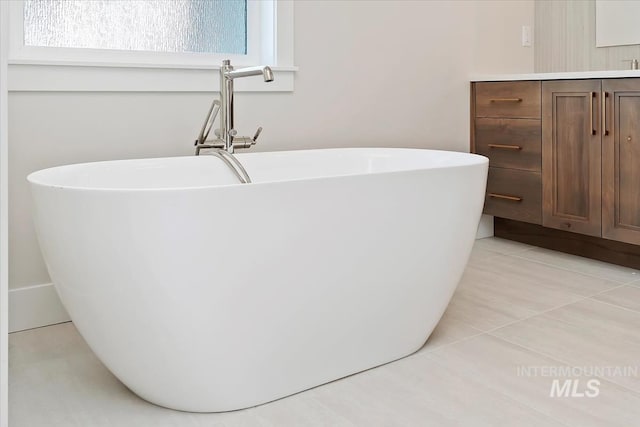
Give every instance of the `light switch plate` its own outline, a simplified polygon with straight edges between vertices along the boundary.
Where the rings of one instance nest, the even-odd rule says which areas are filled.
[[[522,46],[525,47],[531,47],[532,43],[531,38],[531,27],[527,25],[523,25],[522,28]]]

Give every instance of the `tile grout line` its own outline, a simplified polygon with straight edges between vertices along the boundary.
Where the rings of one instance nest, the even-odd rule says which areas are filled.
[[[484,240],[489,241],[506,242],[505,245],[520,246],[520,248],[516,249],[516,252],[520,252],[529,251],[540,247],[528,244],[513,240],[503,238],[499,237],[492,236],[490,237],[476,240],[476,243],[480,242]],[[493,250],[495,253],[499,251]],[[489,250],[491,249],[486,249]]]
[[[597,296],[603,294],[628,286],[634,286],[640,279],[636,279],[626,282],[611,279],[584,273],[579,271],[527,258],[521,255],[528,250],[510,254],[497,253],[486,259],[493,259],[498,255],[502,255],[524,260],[547,266],[548,267],[610,282],[617,285],[607,289],[588,295],[581,295],[573,294],[579,297],[577,300],[564,304],[559,305],[537,313],[476,334],[439,346],[429,351],[422,352],[421,355],[427,357],[437,362],[437,359],[433,357],[438,350],[475,338],[486,335],[505,342],[558,363],[571,367],[575,365],[541,351],[532,349],[526,346],[512,341],[506,338],[495,335],[495,331],[509,326],[547,313],[567,306],[588,300],[602,303],[613,307],[620,308],[634,313],[638,313],[638,311],[596,299]],[[627,391],[634,395],[640,395],[639,392],[619,383],[603,377],[595,376],[604,382]],[[565,425],[566,424],[543,412],[532,407],[527,404],[516,399],[512,399]],[[472,329],[478,329],[470,324],[469,325]]]
[[[442,344],[434,348],[422,351],[419,350],[409,356],[417,356],[415,357],[423,356],[443,348],[456,344],[463,342],[468,340],[482,335],[486,335],[487,333],[476,328],[471,327],[476,330],[480,332],[479,333],[467,336],[451,342]]]
[[[604,290],[588,296],[584,298],[592,298],[592,297],[600,295],[623,287],[630,286],[626,284],[620,284],[619,286],[615,286],[615,287]]]
[[[491,260],[499,256],[504,256],[504,254],[498,253],[491,251],[486,250],[488,251],[485,252],[490,252],[492,253],[481,261],[483,262],[489,260]],[[472,268],[474,265],[474,263],[472,263],[471,258],[472,257],[470,257],[465,268],[465,269],[471,266]]]
[[[607,305],[613,307],[627,311],[629,311],[635,314],[640,314],[640,310],[633,309],[622,306],[611,302],[605,301],[604,301],[590,297],[588,299],[592,300],[592,301]],[[593,295],[595,296],[599,295],[598,293],[597,295]]]
[[[574,304],[589,298],[590,297],[586,297],[580,296],[577,300],[559,305],[553,307],[519,319],[507,323],[503,325],[498,326],[485,331],[486,334],[490,334],[495,331],[499,329],[513,325],[520,322],[534,318],[534,317],[542,315],[554,310],[562,308],[572,304]]]
[[[577,300],[567,303],[552,307],[548,309],[544,310],[532,315],[519,319],[513,321],[496,327],[483,332],[490,334],[495,331],[502,328],[530,319],[570,305],[575,304],[598,295],[623,287],[628,285],[619,285],[612,288],[598,292],[594,294],[587,296],[581,296],[576,294],[572,294],[580,297]],[[599,301],[598,299],[593,301]]]
[[[590,298],[591,297],[585,297],[575,302],[564,304],[529,317],[515,321],[479,334],[477,334],[437,347],[430,351],[421,353],[419,356],[427,357],[443,366],[437,359],[433,357],[435,352],[443,348],[453,345],[484,335],[506,342],[534,354],[569,367],[574,367],[575,365],[541,351],[533,349],[500,336],[495,335],[493,332],[497,330],[522,321],[571,304]],[[618,387],[632,394],[640,397],[640,392],[607,378],[599,376],[594,376],[597,378],[616,387]],[[544,412],[535,408],[524,402],[506,395],[509,398],[559,422],[564,425],[568,425],[567,424]],[[499,390],[493,390],[501,394],[503,393]],[[619,288],[627,285],[621,285],[615,288]]]
[[[597,302],[601,302],[612,307],[621,308],[634,313],[640,313],[637,311],[618,306],[614,304],[610,304],[591,298],[595,296],[612,291],[629,285],[622,284],[613,288],[603,291],[597,293],[587,297],[584,297],[576,301],[558,306],[528,317],[518,320],[509,323],[492,329],[484,333],[490,336],[502,340],[511,344],[561,363],[571,367],[573,364],[562,360],[556,357],[538,350],[535,350],[526,346],[512,341],[508,339],[494,334],[495,331],[512,325],[547,313],[551,311],[577,303],[588,299]],[[598,376],[596,377],[629,391],[640,396],[640,392],[627,387],[609,379]]]
[[[68,323],[73,323],[73,321],[71,320],[65,320],[67,321],[63,321],[45,325],[24,329],[16,331],[10,332],[9,335],[20,334],[24,332],[28,332],[50,327],[62,325]]]
[[[628,283],[624,283],[626,284],[624,285],[633,286],[639,287],[640,285],[640,278],[635,280],[634,280]]]
[[[523,318],[514,320],[505,324],[495,327],[485,331],[469,324],[462,322],[468,326],[480,332],[479,333],[467,336],[451,342],[441,345],[430,350],[423,351],[418,354],[414,352],[414,355],[418,356],[422,354],[427,354],[440,349],[446,347],[469,340],[470,339],[483,335],[492,335],[491,333],[496,330],[521,322],[546,313],[550,311],[564,307],[581,301],[590,297],[580,297],[578,300],[552,307],[552,308],[527,316]]]
[[[622,282],[618,280],[595,275],[576,270],[566,267],[559,266],[535,259],[528,258],[524,256],[519,255],[519,253],[513,254],[504,254],[510,257],[528,261],[547,266],[556,268],[560,270],[566,271],[590,277],[608,281],[623,285],[639,282],[640,278],[636,278],[632,280],[626,282]],[[588,260],[595,261],[588,258],[584,258]]]
[[[587,296],[575,295],[579,297],[577,300],[556,306],[550,308],[522,318],[504,324],[487,330],[483,330],[465,322],[461,322],[473,329],[478,331],[479,333],[467,336],[451,342],[443,344],[430,350],[423,351],[418,354],[414,353],[414,355],[418,356],[422,354],[427,354],[440,349],[446,347],[483,335],[496,336],[491,333],[502,328],[510,326],[518,323],[547,313],[582,301],[612,290],[626,286],[628,285],[621,285]],[[599,300],[593,300],[599,302]]]
[[[620,284],[619,282],[601,278],[602,277],[588,276],[595,278],[609,281],[618,285],[587,296],[570,293],[579,298],[574,301],[556,306],[550,308],[524,317],[487,330],[483,330],[465,322],[461,322],[474,329],[480,332],[479,333],[467,336],[459,339],[439,346],[432,349],[414,353],[415,356],[425,355],[442,348],[457,344],[482,335],[488,334],[494,337],[491,333],[497,330],[532,318],[569,305],[574,304],[601,294],[626,286],[626,284]],[[566,271],[575,272],[571,270],[567,270],[551,265],[540,263],[551,267]],[[491,258],[499,255],[512,256],[508,254],[496,253]],[[525,252],[532,249],[527,249],[519,252]],[[520,258],[526,260],[526,258]]]
[[[491,253],[491,255],[485,259],[489,259],[494,258],[500,255],[505,256],[509,256],[513,254],[518,254],[530,251],[536,247],[521,250],[511,253],[507,253],[491,250],[492,249],[480,248],[478,246],[477,250]]]

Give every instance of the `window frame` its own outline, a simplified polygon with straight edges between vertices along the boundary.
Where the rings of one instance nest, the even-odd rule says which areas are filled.
[[[181,91],[194,92],[219,90],[218,82],[211,78],[211,70],[219,70],[222,59],[231,59],[233,66],[271,65],[277,78],[269,85],[255,84],[254,79],[241,79],[236,89],[240,91],[293,91],[293,72],[298,71],[293,62],[293,0],[247,0],[247,55],[130,51],[103,49],[69,48],[24,46],[24,0],[12,0],[9,5],[9,91]]]

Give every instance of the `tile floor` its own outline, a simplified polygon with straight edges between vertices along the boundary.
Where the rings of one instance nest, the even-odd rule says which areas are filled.
[[[539,426],[640,426],[640,272],[634,270],[494,238],[477,240],[468,268],[441,323],[422,349],[405,359],[255,408],[222,414],[191,414],[160,408],[138,398],[115,379],[92,354],[71,323],[10,334],[10,423],[11,427],[66,426],[221,426]],[[572,372],[576,377],[549,376],[549,370],[574,366],[588,370],[598,368],[599,394],[594,397],[549,397],[554,378],[579,380],[578,393],[585,391],[586,381],[593,378],[593,372]],[[547,368],[546,374],[522,375],[523,367]],[[606,372],[610,367],[623,367],[629,372]]]

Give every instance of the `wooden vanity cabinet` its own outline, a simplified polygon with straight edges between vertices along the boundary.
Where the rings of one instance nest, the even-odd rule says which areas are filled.
[[[607,78],[531,81],[476,82],[471,85],[471,151],[488,157],[490,162],[484,213],[494,215],[494,227],[496,236],[628,266],[640,269],[640,78]]]
[[[602,118],[602,237],[609,239],[640,245],[640,79],[611,79],[602,81],[602,93],[604,97]]]
[[[542,82],[543,176],[543,226],[640,245],[640,79],[608,79],[604,80],[572,80]]]
[[[540,81],[519,81],[517,82],[487,82],[475,83],[472,90],[473,128],[473,151],[489,158],[489,168],[484,213],[499,217],[537,224],[542,224],[541,197],[541,126]]]
[[[543,201],[542,212],[543,218],[542,222],[543,226],[595,236],[601,236],[601,146],[599,104],[601,93],[601,80],[563,80],[542,82],[542,151],[543,171],[542,175]]]

